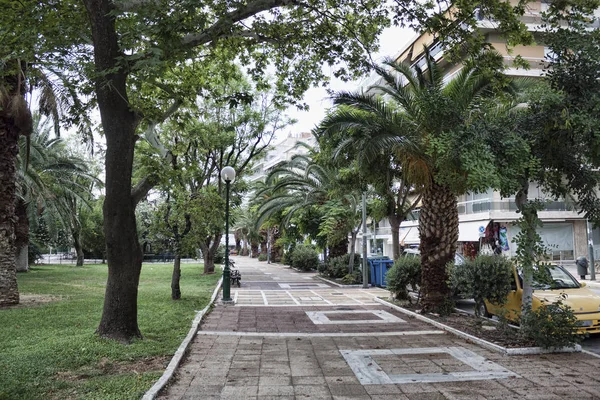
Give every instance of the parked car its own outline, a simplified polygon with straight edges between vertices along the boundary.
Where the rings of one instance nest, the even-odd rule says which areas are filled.
[[[402,256],[411,257],[420,257],[420,253],[419,249],[415,248],[405,248],[403,252]],[[464,264],[465,260],[464,256],[458,253],[455,253],[455,265],[460,265]]]
[[[585,287],[586,283],[579,283],[563,266],[549,265],[543,266],[546,278],[532,283],[533,289],[532,306],[534,310],[540,307],[543,300],[551,303],[559,299],[562,294],[567,295],[564,304],[572,308],[580,324],[579,333],[600,333],[600,296]],[[523,280],[521,270],[513,268],[513,276],[512,289],[508,294],[504,305],[493,304],[486,300],[482,306],[480,313],[486,316],[499,315],[503,308],[508,311],[507,318],[513,321],[518,321],[521,312]]]

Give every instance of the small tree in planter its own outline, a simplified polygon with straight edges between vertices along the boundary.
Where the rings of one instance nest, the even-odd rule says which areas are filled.
[[[387,287],[396,299],[403,300],[411,300],[408,289],[409,284],[413,291],[416,291],[421,279],[421,262],[419,257],[400,257],[395,262],[392,268],[387,273],[386,277]]]
[[[472,260],[467,260],[464,264],[451,266],[450,275],[451,286],[455,292],[475,300],[475,315],[480,316],[486,314],[484,300],[484,298],[495,304],[503,304],[511,288],[511,284],[514,280],[512,263],[503,256],[495,255],[481,255]]]
[[[309,271],[317,268],[319,264],[319,258],[317,253],[311,246],[303,245],[298,245],[294,250],[291,256],[291,266],[302,271]]]

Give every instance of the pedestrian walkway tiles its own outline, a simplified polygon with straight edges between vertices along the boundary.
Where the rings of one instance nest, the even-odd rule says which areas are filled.
[[[341,324],[367,324],[390,323],[404,323],[407,322],[383,310],[350,310],[342,311],[336,310],[334,311],[306,311],[306,313],[313,323],[317,325],[330,324],[338,325]]]
[[[237,306],[288,306],[292,305],[303,306],[338,306],[345,305],[349,306],[364,305],[380,305],[373,299],[378,296],[389,296],[389,292],[382,290],[355,290],[341,291],[334,289],[324,290],[321,288],[318,290],[300,289],[280,290],[235,290],[232,295]]]
[[[431,347],[427,348],[374,349],[360,350],[340,350],[342,355],[362,385],[371,385],[448,382],[513,378],[519,377],[517,374],[462,347]],[[430,360],[430,365],[423,361],[423,355],[442,355],[447,357]]]

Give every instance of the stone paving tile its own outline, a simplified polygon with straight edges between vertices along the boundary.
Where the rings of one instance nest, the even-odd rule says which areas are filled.
[[[217,305],[200,327],[206,331],[242,332],[336,333],[367,333],[367,336],[287,337],[224,335],[196,335],[185,359],[177,371],[175,381],[158,397],[162,399],[378,399],[462,399],[544,399],[600,399],[600,360],[583,354],[560,354],[506,357],[450,335],[382,336],[376,333],[422,330],[433,330],[432,326],[413,320],[379,305],[370,306],[359,303],[371,301],[373,296],[356,290],[352,301],[342,289],[288,290],[304,298],[304,302],[323,305],[300,306],[283,290],[246,291],[242,288],[238,294],[249,301],[256,301],[259,307],[245,307]],[[339,350],[369,350],[425,348],[431,347],[462,347],[519,375],[515,378],[462,382],[362,385]],[[445,354],[393,355],[379,355],[372,358],[386,374],[448,373],[473,370],[468,365]],[[370,319],[369,310],[384,310],[407,321],[403,324],[371,324],[336,326],[315,325],[308,317],[305,311],[339,310],[357,310],[360,314],[333,315],[330,320]],[[282,267],[240,260],[238,264],[244,276],[258,286],[268,281],[273,286],[288,282],[306,282],[311,275],[299,274]],[[265,307],[263,294],[277,303],[287,301],[286,296],[295,303],[285,307]],[[336,306],[342,302],[352,305]]]

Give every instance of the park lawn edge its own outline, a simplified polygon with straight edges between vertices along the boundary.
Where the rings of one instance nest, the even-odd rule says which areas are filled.
[[[182,299],[176,302],[170,299],[171,264],[144,264],[140,279],[138,307],[138,322],[144,338],[125,345],[99,337],[94,333],[101,316],[107,272],[107,265],[87,265],[83,267],[52,265],[34,267],[31,272],[18,275],[21,294],[51,296],[54,301],[32,306],[23,306],[0,310],[0,370],[0,399],[139,399],[161,375],[187,333],[197,312],[207,306],[221,274],[202,275],[202,266],[198,264],[182,264]]]

